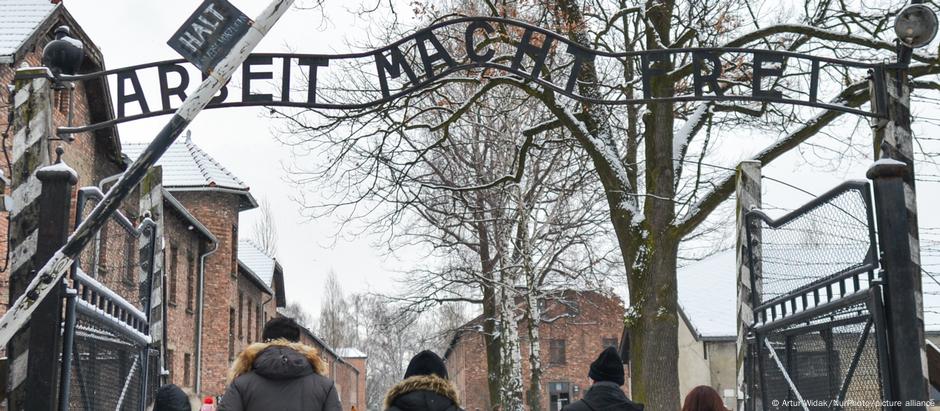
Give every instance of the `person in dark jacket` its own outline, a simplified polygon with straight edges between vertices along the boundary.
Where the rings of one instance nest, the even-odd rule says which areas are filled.
[[[436,354],[430,351],[422,351],[412,358],[406,370],[404,380],[391,388],[385,398],[385,407],[387,411],[463,411],[459,406],[459,401],[454,387],[448,379],[448,373],[442,359]]]
[[[624,393],[622,387],[625,382],[625,374],[622,360],[614,347],[607,347],[591,365],[588,376],[592,380],[593,384],[582,399],[565,407],[563,411],[643,411],[643,405],[631,401]]]
[[[231,381],[219,404],[218,411],[260,411],[267,410],[290,411],[341,411],[341,406],[334,382],[325,376],[327,368],[316,348],[300,344],[300,326],[290,318],[278,317],[266,323],[262,336],[264,342],[250,345],[241,352],[234,362],[230,374]]]
[[[160,387],[156,392],[154,396],[154,402],[151,411],[192,411],[191,400],[181,388],[173,384],[168,384]]]

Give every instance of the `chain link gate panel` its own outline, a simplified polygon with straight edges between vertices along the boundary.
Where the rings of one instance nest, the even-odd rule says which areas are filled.
[[[755,320],[749,338],[747,382],[754,394],[748,403],[748,409],[767,410],[880,410],[884,401],[890,398],[885,380],[887,353],[881,289],[876,272],[878,263],[870,185],[863,181],[846,182],[797,209],[777,219],[772,219],[758,209],[747,213],[747,239]]]
[[[60,386],[60,409],[101,410],[144,410],[156,389],[159,352],[151,347],[148,312],[150,294],[155,226],[151,219],[145,219],[137,226],[121,212],[115,212],[95,239],[74,263],[71,274],[71,288],[67,297],[64,339],[62,382]],[[102,197],[100,190],[88,187],[79,190],[76,215],[79,222],[86,214],[85,203]]]

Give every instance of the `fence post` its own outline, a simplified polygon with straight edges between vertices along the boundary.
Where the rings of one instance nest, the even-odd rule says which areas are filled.
[[[42,266],[65,240],[68,229],[67,223],[70,197],[68,184],[62,185],[42,181],[48,175],[39,171],[50,163],[49,136],[53,134],[52,75],[47,68],[18,69],[14,78],[13,139],[11,183],[13,205],[10,211],[10,304],[23,294],[38,268]],[[61,318],[59,318],[61,299],[53,298],[48,305],[40,305],[36,316],[31,318],[29,327],[16,335],[7,348],[10,361],[9,408],[17,410],[24,408],[42,410],[54,408],[56,395],[58,347],[54,344],[58,339]]]
[[[917,227],[911,220],[914,197],[909,184],[905,181],[910,174],[910,169],[906,163],[890,159],[881,159],[868,170],[867,177],[873,180],[881,262],[884,272],[884,301],[891,369],[889,373],[892,392],[898,401],[928,401],[925,343],[919,260],[919,247],[916,237],[910,230]],[[904,406],[903,409],[925,409],[924,405]]]
[[[891,360],[897,374],[894,383],[899,391],[893,391],[898,400],[928,400],[925,341],[924,337],[920,253],[915,184],[914,149],[911,129],[910,86],[907,70],[903,69],[876,70],[873,74],[873,106],[881,108],[880,112],[887,115],[873,126],[875,158],[896,160],[899,164],[878,162],[868,171],[868,177],[874,180],[882,265],[886,273],[884,301],[888,326]],[[894,355],[905,356],[900,359]]]
[[[736,363],[736,406],[738,410],[746,409],[753,410],[753,393],[748,383],[753,381],[753,375],[746,377],[750,363],[746,361],[748,350],[747,336],[750,328],[754,321],[752,299],[753,293],[751,280],[752,276],[747,247],[747,227],[746,214],[749,210],[761,207],[761,163],[757,161],[743,161],[738,167],[736,179],[736,219],[737,241],[736,253],[737,269],[737,316]],[[753,231],[759,239],[760,231]],[[760,265],[754,264],[755,269],[759,271]]]

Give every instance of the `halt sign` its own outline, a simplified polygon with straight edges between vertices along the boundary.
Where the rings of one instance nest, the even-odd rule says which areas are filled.
[[[248,17],[226,0],[204,0],[197,10],[191,15],[167,43],[171,47],[204,73],[209,72],[228,52],[235,44],[249,29],[251,22]]]

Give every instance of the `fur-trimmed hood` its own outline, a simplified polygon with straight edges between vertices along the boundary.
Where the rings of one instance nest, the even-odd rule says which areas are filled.
[[[235,359],[229,372],[229,382],[240,376],[262,367],[269,363],[265,357],[280,358],[284,364],[293,359],[288,366],[305,366],[301,361],[299,365],[296,360],[301,358],[306,360],[314,373],[325,376],[327,372],[327,366],[321,358],[317,349],[311,346],[280,339],[272,341],[252,344],[245,348]]]
[[[391,388],[386,395],[384,403],[386,409],[390,408],[397,399],[407,394],[422,391],[426,391],[443,397],[451,401],[454,407],[459,407],[459,402],[456,390],[451,382],[434,375],[420,375],[407,378]]]

